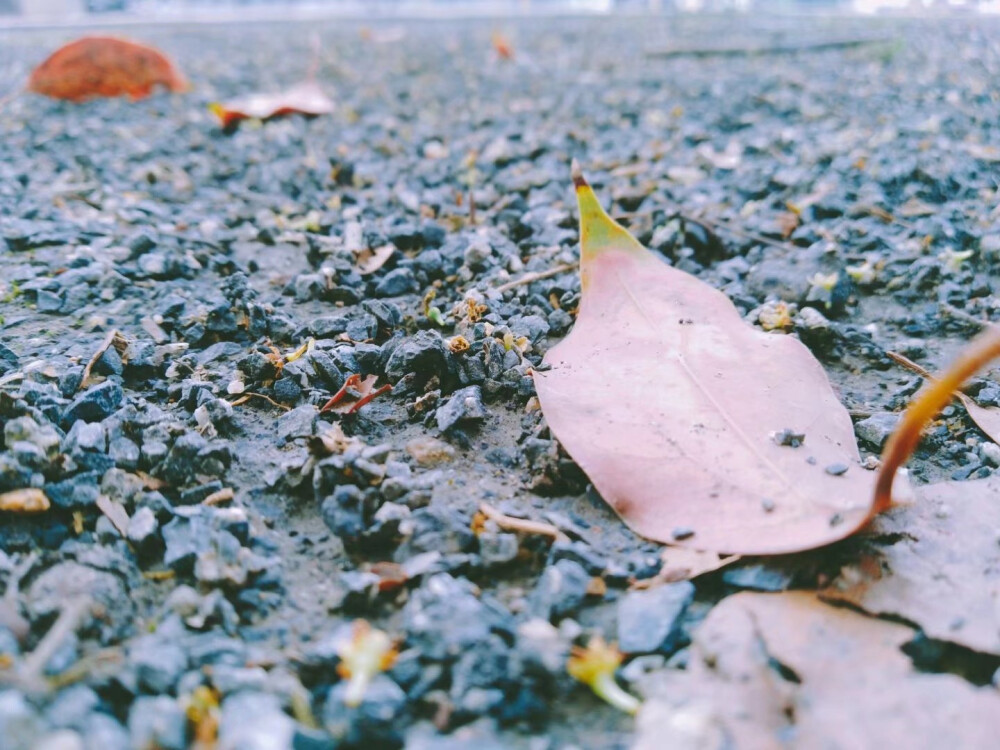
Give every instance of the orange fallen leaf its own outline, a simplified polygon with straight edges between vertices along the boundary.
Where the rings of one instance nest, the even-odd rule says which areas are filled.
[[[298,113],[309,118],[331,113],[334,109],[334,103],[317,84],[311,81],[305,81],[283,92],[273,93],[256,93],[235,99],[226,103],[212,103],[209,109],[219,118],[222,129],[226,132],[234,132],[242,120],[249,119],[267,120]]]
[[[513,48],[509,41],[505,36],[498,32],[494,32],[491,37],[491,43],[498,57],[503,60],[512,60],[514,56]]]
[[[752,329],[722,292],[662,262],[605,213],[587,182],[573,171],[581,217],[581,305],[572,333],[545,355],[546,370],[534,372],[537,392],[548,426],[605,499],[634,531],[653,540],[702,550],[740,554],[777,554],[816,548],[850,535],[870,517],[872,480],[861,467],[851,419],[831,387],[824,370],[801,341]],[[784,445],[772,435],[804,433],[804,446]]]
[[[164,54],[152,47],[124,39],[94,36],[82,38],[61,47],[33,71],[28,81],[28,90],[55,98],[78,102],[97,97],[115,97],[124,95],[136,100],[149,96],[157,85],[178,93],[187,89],[187,82],[171,61]]]
[[[389,561],[383,561],[372,564],[369,571],[379,577],[378,588],[380,592],[394,591],[400,588],[407,583],[409,577],[402,565]]]

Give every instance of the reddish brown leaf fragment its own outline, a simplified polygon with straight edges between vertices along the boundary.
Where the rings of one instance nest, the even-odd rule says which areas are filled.
[[[176,93],[187,89],[187,82],[171,61],[161,52],[146,45],[119,38],[94,36],[81,38],[60,48],[33,71],[28,81],[28,90],[55,98],[78,102],[97,97],[127,96],[135,100],[149,96],[158,85]]]
[[[507,38],[499,32],[494,32],[491,37],[491,41],[493,48],[497,55],[501,60],[512,60],[514,56],[513,47]]]
[[[374,386],[378,379],[377,376],[371,375],[363,379],[357,374],[352,374],[346,379],[344,384],[326,403],[319,411],[323,413],[331,411],[336,413],[345,414],[354,413],[380,395],[393,389],[390,383],[375,389]]]

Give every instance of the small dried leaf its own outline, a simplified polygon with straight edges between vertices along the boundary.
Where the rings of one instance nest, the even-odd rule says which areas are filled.
[[[310,451],[317,456],[339,455],[354,446],[362,444],[358,438],[346,436],[339,424],[333,424],[324,432],[311,438],[309,442]]]
[[[317,84],[311,81],[305,81],[281,93],[255,93],[224,103],[211,104],[211,110],[219,118],[222,129],[227,132],[233,132],[242,120],[253,118],[263,120],[268,120],[293,114],[299,114],[314,117],[331,113],[334,109],[334,103]]]
[[[693,579],[701,575],[721,569],[742,558],[737,555],[726,556],[713,552],[709,552],[679,547],[665,547],[661,554],[662,566],[655,576],[636,581],[630,588],[635,589],[646,589],[674,582]]]
[[[359,274],[363,276],[373,273],[381,268],[395,252],[396,248],[392,244],[387,244],[374,249],[364,248],[356,256],[355,266]]]
[[[128,532],[129,516],[126,510],[122,504],[104,495],[99,495],[96,502],[98,509],[110,520],[112,524],[122,537],[126,537]]]

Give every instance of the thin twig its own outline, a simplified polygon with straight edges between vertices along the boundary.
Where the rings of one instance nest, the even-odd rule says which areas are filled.
[[[519,278],[496,287],[495,291],[501,293],[520,286],[555,276],[559,274],[574,270],[576,267],[576,263],[566,263],[543,271],[535,272],[530,272]]]
[[[118,665],[125,659],[120,648],[109,647],[84,656],[73,665],[63,672],[49,679],[49,686],[54,690],[58,690],[85,679],[94,677],[101,665]],[[118,672],[118,668],[112,671]]]
[[[556,541],[567,541],[568,537],[554,525],[548,523],[516,518],[505,514],[496,508],[485,502],[480,502],[479,511],[487,518],[493,521],[502,529],[524,533],[547,536]]]
[[[210,494],[202,500],[202,505],[213,506],[234,500],[234,492],[232,488],[226,487]]]
[[[795,245],[734,227],[728,220],[720,218],[712,219],[705,217],[698,217],[680,212],[668,213],[671,217],[699,225],[708,232],[717,234],[721,230],[742,238],[788,251],[797,250]],[[619,213],[614,216],[615,220],[640,218],[652,215],[656,211],[668,211],[664,207],[643,211],[623,213]]]
[[[4,600],[12,605],[16,604],[19,591],[20,582],[33,566],[38,559],[38,553],[33,551],[29,554],[13,569],[8,577],[7,586],[4,595]]]
[[[56,620],[43,637],[36,647],[24,660],[18,674],[19,679],[30,689],[35,689],[40,686],[45,667],[66,639],[78,628],[85,613],[90,609],[92,602],[89,596],[80,596],[71,599],[64,604]]]
[[[315,83],[320,68],[322,47],[320,37],[317,32],[313,32],[310,37],[310,61],[306,73],[305,80],[310,83]]]
[[[895,223],[909,230],[913,230],[914,226],[912,223],[899,218],[893,214],[876,206],[864,206],[861,210],[870,215],[880,219],[887,223]]]
[[[778,55],[850,49],[873,45],[879,45],[896,41],[891,37],[880,36],[783,43],[777,43],[770,45],[696,47],[680,47],[662,50],[646,50],[645,57],[665,59],[680,57],[693,57],[697,58]]]
[[[113,329],[106,336],[88,362],[84,370],[79,384],[77,390],[85,388],[90,378],[92,369],[103,355],[112,345],[116,345],[116,349],[123,351],[127,343],[120,333],[117,329]]]
[[[130,518],[126,510],[123,505],[103,494],[100,494],[97,499],[96,504],[98,508],[109,520],[123,538],[127,538]]]
[[[903,355],[893,351],[886,351],[886,355],[892,360],[903,367],[908,369],[926,379],[933,382],[935,378],[930,371]]]
[[[997,325],[991,321],[978,318],[966,312],[947,303],[942,303],[938,306],[942,312],[951,317],[983,328],[994,327]]]
[[[5,95],[0,98],[0,109],[1,109],[20,95],[24,92],[25,88],[19,88],[9,92]]]
[[[702,225],[705,229],[716,232],[720,230],[728,232],[734,235],[780,249],[787,250],[795,250],[796,246],[790,243],[777,240],[762,235],[737,228],[731,225],[728,220],[720,219],[710,219],[703,217],[696,217],[684,214],[677,214],[681,219]]]
[[[241,397],[232,402],[230,402],[232,406],[237,406],[247,402],[245,401],[250,397],[262,398],[274,406],[285,411],[290,411],[291,407],[280,403],[263,394],[251,392],[244,392]]]
[[[85,367],[79,384],[77,390],[84,388],[90,377],[92,369],[100,358],[110,347],[118,330],[112,329],[106,336],[92,356]]]

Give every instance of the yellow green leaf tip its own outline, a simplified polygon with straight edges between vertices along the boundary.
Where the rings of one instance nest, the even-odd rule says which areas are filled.
[[[583,174],[578,161],[574,159],[571,164],[571,176],[576,192],[580,221],[581,264],[584,287],[587,283],[586,265],[605,251],[612,250],[639,253],[647,252],[645,248],[622,226],[607,214]]]
[[[574,647],[567,663],[567,672],[574,678],[590,687],[596,695],[611,705],[628,714],[635,714],[641,706],[640,701],[620,687],[615,680],[614,675],[623,658],[621,653],[614,644],[608,644],[599,636],[592,636],[586,648]]]

